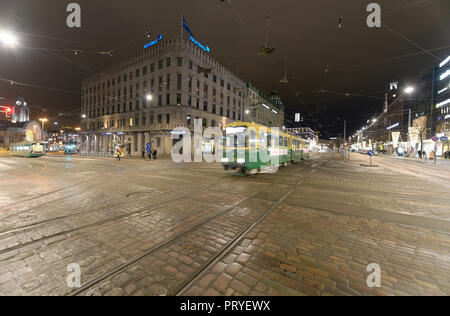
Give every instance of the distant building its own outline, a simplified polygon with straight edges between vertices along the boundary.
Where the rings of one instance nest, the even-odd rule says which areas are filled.
[[[450,55],[445,60],[435,67],[434,74],[434,92],[433,96],[434,100],[434,109],[435,113],[434,118],[436,127],[435,131],[438,136],[445,136],[450,137]],[[443,152],[450,151],[450,142],[443,143]]]
[[[23,97],[19,97],[16,101],[14,105],[12,107],[11,122],[14,123],[24,123],[29,122],[30,118],[30,113],[29,108],[27,102]]]
[[[284,122],[284,106],[280,97],[273,91],[270,96],[266,96],[255,87],[248,83],[246,92],[247,98],[245,104],[245,121],[258,123],[272,127],[282,127]]]

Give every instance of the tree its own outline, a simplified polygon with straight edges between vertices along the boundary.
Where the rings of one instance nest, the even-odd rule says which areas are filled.
[[[423,151],[423,141],[426,133],[427,127],[427,117],[425,116],[423,116],[418,118],[413,121],[413,127],[417,129],[420,138],[421,144],[421,151]]]

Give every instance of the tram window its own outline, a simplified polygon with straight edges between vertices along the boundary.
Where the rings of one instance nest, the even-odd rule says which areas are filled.
[[[279,138],[279,146],[282,147],[283,145],[283,138],[281,135]]]
[[[284,147],[288,147],[288,139],[286,138],[284,138]]]
[[[257,134],[255,130],[251,129],[250,130],[250,147],[254,148],[255,146],[256,148],[256,142],[258,141],[257,136]]]

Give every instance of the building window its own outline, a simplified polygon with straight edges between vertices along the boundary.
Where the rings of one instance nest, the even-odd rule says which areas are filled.
[[[223,107],[221,107],[220,110],[220,115],[223,116],[224,110],[223,112]]]
[[[215,127],[216,123],[215,120],[211,120],[211,127]]]
[[[163,60],[159,60],[158,64],[158,68],[159,70],[163,69]]]
[[[206,118],[202,118],[202,125],[203,127],[207,127],[207,119]]]
[[[159,92],[162,92],[163,84],[163,78],[161,77],[159,77]]]
[[[192,105],[192,96],[190,95],[188,95],[188,107],[191,107]]]
[[[166,115],[166,123],[169,124],[170,124],[170,115],[168,112]]]
[[[161,138],[157,138],[157,146],[158,148],[161,147]]]
[[[177,65],[178,67],[182,67],[183,65],[183,58],[181,57],[177,57]]]
[[[216,114],[216,106],[214,103],[212,106],[212,113],[215,114]]]
[[[151,73],[154,73],[155,69],[155,65],[153,62],[150,67],[151,69]]]
[[[204,111],[208,111],[208,105],[207,101],[204,101],[203,105],[203,109]]]
[[[160,95],[162,94],[158,95],[158,106],[162,106],[162,95]]]
[[[161,125],[162,121],[162,115],[158,115],[158,123],[160,123]]]
[[[182,90],[182,76],[183,75],[179,74],[177,76],[177,88],[179,91]]]
[[[150,116],[150,124],[154,124],[154,116],[152,113]]]
[[[170,105],[170,94],[167,94],[166,97],[166,105]]]
[[[193,61],[191,60],[189,60],[189,69],[192,70],[193,70]]]
[[[182,102],[182,96],[179,92],[177,95],[177,105],[180,106]]]
[[[191,92],[192,92],[192,78],[190,77],[188,77],[188,91]]]
[[[167,67],[171,67],[171,58],[169,57],[167,57],[167,64],[166,62],[167,66]]]
[[[136,78],[139,78],[140,74],[140,69],[136,69]]]
[[[170,90],[171,83],[171,79],[170,75],[167,75],[167,89]]]
[[[147,75],[147,66],[144,66],[143,69],[143,74],[144,76]]]

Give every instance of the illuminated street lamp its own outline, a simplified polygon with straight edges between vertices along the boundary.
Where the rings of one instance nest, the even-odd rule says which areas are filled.
[[[415,87],[410,86],[406,88],[405,88],[404,92],[407,94],[409,94],[413,93],[415,89],[413,88]]]
[[[78,127],[74,129],[77,131],[81,131],[81,129],[82,128]]]
[[[86,114],[82,114],[81,116],[83,119],[87,118],[87,115]]]
[[[45,123],[49,121],[48,120],[47,118],[40,118],[39,121],[41,121],[42,125],[42,131],[44,131]]]
[[[147,101],[151,101],[153,98],[154,97],[150,94],[147,94],[146,97]]]
[[[4,45],[8,47],[13,48],[17,45],[17,37],[10,32],[8,31],[0,31],[0,42]]]

